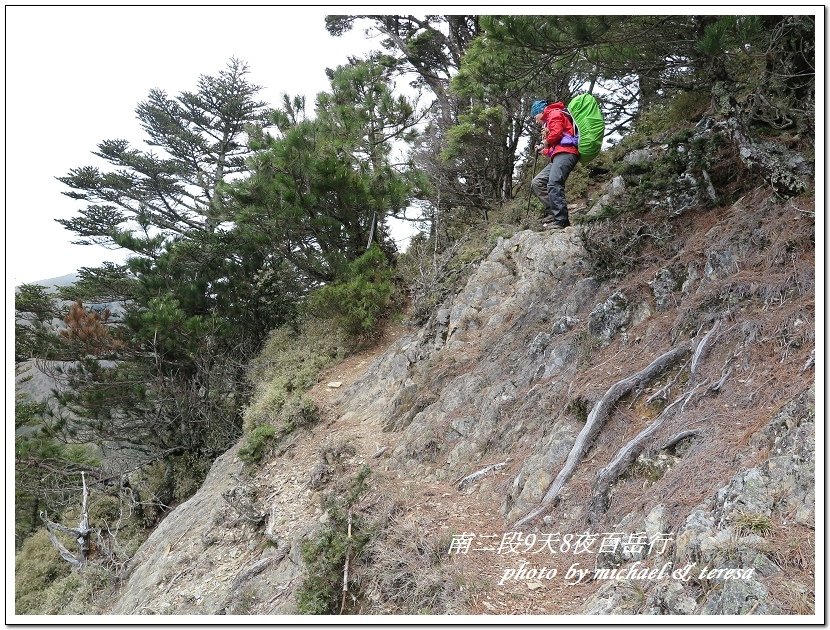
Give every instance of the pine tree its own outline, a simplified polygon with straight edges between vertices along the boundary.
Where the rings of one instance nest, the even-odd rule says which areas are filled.
[[[236,195],[243,207],[236,219],[240,230],[259,233],[269,240],[280,256],[303,274],[310,285],[334,281],[350,262],[364,253],[372,241],[391,252],[394,248],[385,231],[384,217],[405,208],[417,185],[411,175],[393,167],[390,156],[393,142],[410,139],[415,121],[414,109],[407,99],[393,96],[388,80],[388,68],[373,62],[354,61],[330,72],[331,90],[318,95],[314,118],[306,117],[304,99],[285,97],[283,106],[272,116],[278,135],[263,132],[254,139],[259,150],[252,161],[253,175],[236,187]]]
[[[127,311],[123,322],[113,324],[97,318],[78,302],[72,309],[64,339],[63,353],[74,361],[65,372],[70,385],[60,396],[66,412],[51,427],[67,442],[93,441],[115,449],[129,449],[150,461],[162,458],[169,468],[173,456],[188,454],[208,459],[224,451],[241,432],[241,411],[249,387],[244,374],[245,359],[256,351],[270,330],[294,318],[300,288],[296,283],[297,273],[280,258],[272,245],[233,225],[235,208],[228,192],[230,182],[247,172],[248,127],[265,121],[266,106],[256,98],[259,88],[247,80],[247,65],[233,59],[217,76],[200,76],[196,90],[180,92],[175,98],[154,89],[135,111],[146,136],[147,150],[136,149],[123,140],[102,141],[95,153],[111,165],[108,171],[93,167],[78,168],[59,179],[71,189],[65,194],[87,204],[75,218],[59,221],[78,236],[77,242],[125,248],[132,254],[126,264],[83,270],[78,284],[61,292],[66,299],[122,301]],[[163,493],[173,496],[172,486]]]
[[[231,60],[227,68],[215,76],[200,76],[197,91],[183,91],[174,99],[161,89],[152,89],[147,99],[137,106],[136,115],[147,136],[148,151],[133,148],[125,139],[112,139],[101,142],[94,154],[110,164],[115,169],[104,173],[97,167],[89,166],[72,169],[68,175],[58,179],[72,189],[63,194],[89,204],[74,218],[57,221],[78,235],[80,244],[95,243],[109,247],[118,246],[140,255],[156,258],[169,241],[199,233],[214,233],[227,218],[221,185],[231,177],[245,170],[245,158],[249,154],[245,136],[245,126],[264,120],[265,104],[255,99],[260,88],[247,80],[248,67],[238,60]]]

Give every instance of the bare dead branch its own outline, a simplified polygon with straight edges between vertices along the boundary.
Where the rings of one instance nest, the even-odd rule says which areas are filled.
[[[79,568],[83,566],[83,562],[66,549],[66,548],[58,539],[51,528],[54,524],[44,519],[44,523],[46,527],[48,535],[53,545],[58,551],[61,558],[76,568]]]
[[[247,567],[237,575],[232,584],[230,592],[233,593],[244,583],[263,572],[267,568],[273,564],[283,559],[288,554],[289,546],[284,544],[280,550],[275,554],[267,556],[256,561]]]
[[[507,463],[512,460],[508,459],[508,460],[495,464],[489,465],[471,474],[457,480],[452,484],[457,486],[459,490],[463,489],[486,475],[492,471],[496,472],[508,464]]]
[[[340,613],[342,615],[344,611],[348,592],[349,569],[351,550],[352,533],[351,535],[352,518],[351,509],[348,514],[347,535],[347,544],[344,568],[344,572],[342,594]]]
[[[58,551],[62,559],[76,568],[84,566],[87,560],[89,552],[89,538],[92,531],[89,526],[88,507],[89,494],[84,473],[81,473],[83,490],[81,514],[78,527],[74,529],[65,526],[61,524],[50,521],[45,513],[41,512],[40,516],[47,530],[48,535],[53,545]],[[77,556],[68,551],[56,536],[55,531],[72,536],[78,545],[79,551]]]
[[[88,507],[89,493],[84,472],[81,472],[83,490],[82,495],[82,506],[78,529],[78,536],[77,541],[79,546],[81,557],[85,563],[89,553],[89,536],[91,532],[89,524]]]

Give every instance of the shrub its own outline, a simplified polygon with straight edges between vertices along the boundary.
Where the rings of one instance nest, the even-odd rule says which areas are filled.
[[[374,246],[348,265],[341,279],[318,290],[312,298],[311,306],[314,311],[321,315],[334,318],[342,329],[348,334],[354,336],[368,335],[376,329],[382,316],[390,304],[393,291],[391,270],[385,256],[378,246]]]
[[[54,583],[66,576],[70,575],[70,566],[60,558],[58,553],[52,544],[45,529],[40,529],[23,543],[21,550],[15,558],[15,613],[20,614],[41,614],[43,609],[45,591]]]
[[[441,537],[430,532],[429,522],[411,521],[396,518],[385,524],[379,534],[370,541],[363,552],[363,564],[366,569],[367,597],[371,603],[369,612],[373,614],[449,614],[458,604],[458,594],[471,588],[467,582],[461,590],[454,582],[459,576],[442,563],[447,558],[452,538],[447,532]]]
[[[336,614],[339,609],[340,599],[339,594],[342,587],[341,580],[347,552],[348,540],[342,529],[342,524],[328,526],[315,538],[305,541],[302,546],[302,558],[309,572],[297,594],[298,613],[303,614]]]
[[[375,535],[366,517],[354,509],[360,499],[368,489],[366,481],[372,470],[365,464],[350,483],[338,493],[327,500],[328,521],[318,535],[305,541],[302,545],[302,556],[307,571],[306,576],[297,593],[298,613],[303,614],[335,614],[340,613],[344,570],[347,557],[352,561],[359,557],[367,544]],[[349,592],[355,596],[357,586],[350,579]],[[347,597],[346,604],[355,602]]]
[[[90,563],[79,573],[74,572],[56,581],[44,592],[41,613],[49,615],[64,614],[70,615],[81,614],[100,614],[103,608],[112,598],[116,594],[112,587],[115,583],[113,574],[102,565],[95,563]]]
[[[313,402],[302,394],[315,384],[321,371],[342,359],[349,346],[342,333],[332,322],[325,320],[309,320],[300,332],[285,327],[272,331],[266,344],[258,356],[249,364],[248,377],[256,389],[251,401],[244,414],[244,430],[249,433],[255,426],[269,424],[276,426],[286,425],[305,426],[314,422],[319,418],[319,412]]]
[[[320,420],[320,411],[314,400],[303,394],[299,394],[292,397],[285,406],[285,411],[288,417],[285,427],[291,432],[296,428],[311,426]]]
[[[261,461],[268,447],[275,437],[277,433],[276,428],[271,425],[260,425],[255,428],[246,436],[245,441],[239,452],[239,456],[242,461],[249,464],[256,463]]]
[[[681,127],[695,121],[699,120],[706,112],[711,104],[711,94],[707,91],[701,90],[699,91],[692,91],[682,92],[675,97],[669,106],[667,116],[669,124],[675,127]]]

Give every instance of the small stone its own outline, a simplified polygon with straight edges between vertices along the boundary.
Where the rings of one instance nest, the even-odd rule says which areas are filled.
[[[540,582],[536,581],[531,581],[527,582],[527,587],[531,590],[537,590],[541,588],[544,588],[544,584]]]
[[[341,387],[343,383],[340,381],[335,381],[327,383],[327,387],[335,389]]]
[[[562,334],[571,330],[575,325],[579,323],[578,319],[565,315],[557,320],[554,324],[552,330],[554,334]]]

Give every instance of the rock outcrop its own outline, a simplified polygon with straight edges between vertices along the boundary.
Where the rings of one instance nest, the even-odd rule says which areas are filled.
[[[649,198],[650,220],[665,226],[659,234],[641,230],[630,235],[644,244],[626,272],[600,279],[584,239],[603,237],[573,229],[557,232],[522,231],[499,240],[462,289],[438,307],[426,325],[395,340],[366,369],[361,379],[327,391],[331,406],[324,424],[298,433],[256,471],[244,468],[233,449],[218,459],[200,492],[169,515],[140,549],[113,613],[295,613],[294,595],[304,575],[301,545],[329,518],[321,499],[334,479],[365,464],[378,472],[377,493],[396,496],[401,514],[419,514],[446,532],[461,531],[464,515],[503,529],[536,507],[563,466],[591,410],[610,387],[684,342],[694,351],[625,396],[615,406],[553,507],[526,532],[640,532],[669,540],[664,559],[677,567],[694,565],[695,579],[585,581],[579,599],[568,600],[566,587],[546,597],[544,589],[522,585],[508,594],[528,604],[528,612],[607,614],[777,614],[812,605],[811,548],[814,523],[814,394],[810,387],[814,288],[812,219],[791,202],[787,207],[760,189],[734,203],[716,207],[709,170],[690,168],[673,193]],[[611,486],[608,502],[597,523],[587,519],[598,470],[669,408],[674,412],[651,434],[644,450]],[[497,580],[505,559],[497,555],[476,565],[484,593],[508,592]],[[666,146],[630,157],[632,169],[693,153]],[[596,567],[623,568],[648,558],[631,553],[596,557]],[[636,190],[636,184],[613,179],[603,200],[618,202]],[[334,439],[351,444],[335,458],[320,455]],[[498,604],[468,602],[464,611],[499,612]],[[722,579],[728,570],[740,570],[739,579]]]

